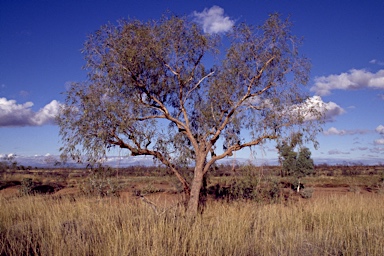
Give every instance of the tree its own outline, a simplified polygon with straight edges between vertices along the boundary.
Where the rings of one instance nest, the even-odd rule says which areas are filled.
[[[298,144],[300,144],[301,134],[294,134],[289,144],[287,141],[282,141],[277,147],[280,156],[279,159],[281,163],[282,167],[282,176],[293,176],[297,181],[297,192],[300,188],[300,178],[304,177],[308,175],[313,174],[314,170],[314,164],[309,148],[305,147],[300,147],[298,153],[294,151]]]
[[[289,176],[294,175],[297,171],[297,154],[294,150],[294,145],[286,143],[287,142],[282,142],[282,144],[277,147],[279,151],[281,166],[282,164],[282,176]]]
[[[81,83],[73,83],[66,94],[66,102],[58,119],[63,145],[61,155],[81,161],[98,161],[106,157],[108,150],[113,147],[125,148],[132,156],[149,155],[169,168],[182,183],[187,200],[187,214],[197,214],[199,196],[204,176],[216,161],[231,155],[236,151],[263,143],[267,140],[280,140],[287,135],[287,128],[301,130],[308,140],[314,140],[317,128],[313,123],[317,122],[318,113],[313,105],[306,106],[307,96],[300,88],[308,82],[309,61],[298,53],[299,40],[290,33],[291,23],[287,20],[282,21],[278,14],[272,14],[262,26],[254,28],[245,24],[238,25],[226,34],[206,34],[198,25],[184,17],[164,17],[159,21],[143,22],[135,20],[122,20],[116,25],[110,24],[103,26],[89,37],[85,43],[83,51],[88,72],[88,80]],[[180,170],[184,165],[194,165],[193,176],[190,181]],[[228,45],[223,57],[218,51]]]
[[[299,152],[299,154],[297,160],[297,166],[298,172],[297,176],[300,177],[298,178],[313,174],[314,172],[314,163],[312,157],[311,159],[311,154],[310,150],[306,147],[302,147]]]

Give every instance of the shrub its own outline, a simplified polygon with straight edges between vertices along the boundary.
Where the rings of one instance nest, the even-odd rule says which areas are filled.
[[[142,188],[141,193],[146,194],[150,194],[155,193],[162,192],[166,191],[164,189],[158,188],[156,186],[155,187],[153,182],[149,182],[147,185]]]
[[[33,187],[33,182],[31,178],[24,178],[21,183],[21,185],[19,189],[20,194],[23,195],[30,195],[32,193]]]
[[[302,198],[307,199],[312,198],[313,194],[313,190],[314,192],[313,188],[305,188],[300,191],[300,195]]]
[[[82,194],[92,196],[98,196],[102,197],[107,196],[119,196],[119,192],[120,188],[116,179],[114,179],[111,175],[112,170],[109,168],[100,167],[94,171],[80,184],[79,188]]]
[[[216,199],[226,199],[227,201],[246,200],[250,200],[260,202],[260,201],[275,202],[281,197],[281,188],[279,180],[275,179],[267,178],[263,178],[257,174],[255,167],[251,166],[246,166],[242,168],[242,175],[233,177],[225,184],[217,184],[208,188],[208,193],[214,195]]]

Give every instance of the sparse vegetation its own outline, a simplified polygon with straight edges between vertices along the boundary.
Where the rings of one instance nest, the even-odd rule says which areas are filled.
[[[347,196],[335,196],[327,197],[308,203],[256,205],[250,202],[242,202],[227,204],[212,202],[208,204],[203,214],[193,219],[184,217],[177,207],[169,209],[162,214],[157,214],[147,205],[138,203],[135,199],[127,201],[121,198],[96,200],[80,197],[74,201],[66,198],[56,199],[39,196],[33,197],[25,197],[9,200],[0,197],[0,255],[384,255],[384,222],[384,210],[382,206],[383,196],[374,194],[366,196],[351,194]]]
[[[96,169],[92,171],[90,175],[84,180],[80,183],[79,188],[82,194],[90,196],[98,196],[102,197],[107,196],[119,196],[119,190],[120,188],[117,179],[113,175],[113,170],[110,168],[105,168],[101,166]]]
[[[305,188],[301,190],[300,191],[300,196],[303,198],[307,199],[312,197],[314,189],[313,191],[313,188]]]
[[[298,195],[291,188],[290,177],[280,177],[280,166],[267,166],[237,165],[235,169],[231,166],[219,166],[207,180],[208,196],[205,209],[195,218],[187,217],[182,199],[182,190],[176,190],[174,186],[175,177],[167,174],[167,170],[156,167],[149,167],[157,176],[148,176],[147,167],[119,169],[73,170],[68,169],[44,170],[17,170],[9,169],[3,172],[0,188],[0,255],[279,255],[383,255],[384,210],[381,205],[384,199],[383,186],[383,166],[316,166],[316,175],[303,178],[306,186]],[[97,193],[83,195],[80,190],[81,185],[91,177],[105,180],[119,176],[120,197],[102,197]],[[42,188],[53,188],[52,195],[42,195]],[[65,183],[67,189],[75,189],[75,193],[61,193]],[[16,189],[12,196],[1,192]],[[358,174],[349,176],[349,167]],[[20,189],[29,192],[20,197]],[[218,191],[227,191],[225,195],[219,196]],[[334,176],[326,175],[333,168]]]
[[[30,195],[32,192],[33,186],[33,182],[31,178],[24,178],[21,183],[20,190],[19,190],[21,195]]]

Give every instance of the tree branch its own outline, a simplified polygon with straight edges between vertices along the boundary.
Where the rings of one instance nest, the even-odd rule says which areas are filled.
[[[209,169],[212,164],[219,160],[231,155],[233,151],[238,151],[246,147],[249,147],[254,146],[259,144],[266,139],[275,139],[279,136],[275,135],[264,135],[262,136],[249,142],[242,144],[238,144],[230,146],[225,152],[219,155],[213,155],[213,156],[207,163],[207,164],[204,169],[204,173],[206,173]]]
[[[189,95],[202,83],[205,79],[211,76],[216,72],[213,71],[211,72],[199,80],[192,89],[188,91],[184,101],[182,102],[185,103],[185,100],[188,99]]]
[[[131,151],[132,156],[145,155],[149,155],[154,157],[157,159],[166,166],[169,167],[183,185],[184,189],[185,193],[186,192],[188,196],[190,192],[190,187],[188,183],[184,177],[177,171],[176,166],[166,159],[166,157],[159,152],[158,151],[150,150],[146,148],[144,149],[135,143],[138,147],[136,148],[126,143],[122,140],[115,134],[113,136],[115,140],[112,140],[112,139],[108,141],[109,143],[120,147],[121,148],[125,148]]]
[[[254,94],[251,94],[251,91],[254,81],[260,79],[264,71],[269,65],[275,57],[273,56],[267,61],[258,73],[258,74],[253,77],[249,83],[248,87],[247,92],[235,105],[228,113],[223,122],[214,135],[211,139],[210,141],[212,145],[214,145],[218,139],[221,133],[229,122],[229,121],[231,117],[235,112],[244,102],[248,98],[253,96],[257,96],[262,94],[270,88],[271,88],[273,84],[272,82],[268,83],[268,85],[261,90]]]

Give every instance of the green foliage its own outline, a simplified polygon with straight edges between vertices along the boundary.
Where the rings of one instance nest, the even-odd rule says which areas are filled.
[[[306,176],[314,173],[314,163],[311,157],[311,153],[309,149],[305,147],[300,147],[299,152],[295,152],[294,150],[298,142],[293,140],[290,144],[283,142],[279,145],[277,147],[279,151],[281,166],[282,164],[282,172],[283,176],[293,176],[299,179]]]
[[[293,146],[283,142],[281,146],[278,147],[280,156],[280,160],[282,164],[283,176],[291,176],[297,173],[298,168],[297,163],[297,153],[293,151]]]
[[[297,167],[298,177],[302,177],[313,174],[314,172],[314,163],[312,158],[311,157],[311,153],[309,149],[305,147],[301,147],[299,152],[296,165],[297,165]]]

